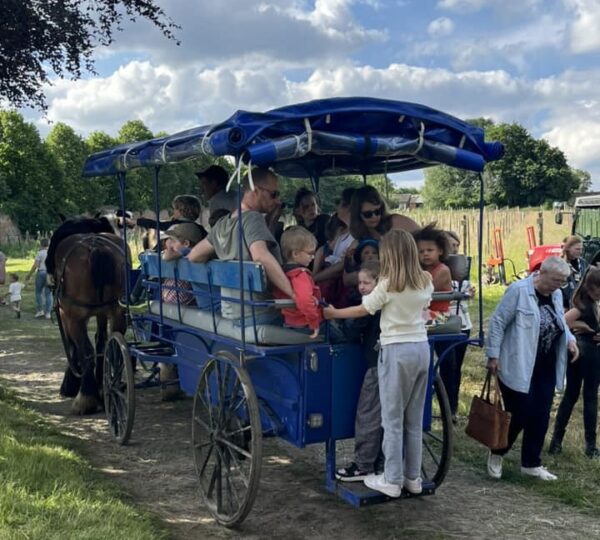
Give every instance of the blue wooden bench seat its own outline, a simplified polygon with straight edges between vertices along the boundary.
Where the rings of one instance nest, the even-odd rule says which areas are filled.
[[[163,317],[228,338],[241,340],[241,326],[238,321],[222,317],[217,310],[218,303],[221,298],[220,287],[226,287],[239,290],[240,282],[240,261],[224,261],[214,260],[203,264],[190,262],[183,258],[176,261],[160,261],[160,278],[165,279],[184,280],[191,283],[199,306],[203,307],[179,305],[175,303],[162,303]],[[299,345],[319,342],[302,333],[280,326],[264,324],[246,324],[245,329],[246,342],[258,345]],[[246,318],[252,318],[252,293],[262,293],[268,290],[266,276],[262,265],[246,260],[242,265],[245,300],[245,310]],[[142,271],[146,279],[157,279],[159,275],[159,256],[155,253],[141,254]],[[160,301],[154,299],[150,304],[150,312],[156,315],[160,314]],[[279,307],[289,307],[293,302],[272,300],[273,305]],[[211,303],[209,290],[212,291],[213,301]]]

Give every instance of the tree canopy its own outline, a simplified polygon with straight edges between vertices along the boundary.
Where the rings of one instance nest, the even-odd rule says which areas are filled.
[[[95,0],[91,2],[83,2],[76,0],[55,1],[51,0],[1,0],[0,7],[2,14],[2,23],[0,27],[0,95],[16,108],[29,106],[43,110],[47,107],[42,85],[50,82],[51,72],[60,77],[68,76],[78,80],[84,71],[93,71],[94,65],[92,55],[95,47],[112,43],[115,30],[119,30],[124,16],[132,20],[142,18],[151,22],[168,38],[176,41],[173,32],[177,27],[156,4],[154,0]]]

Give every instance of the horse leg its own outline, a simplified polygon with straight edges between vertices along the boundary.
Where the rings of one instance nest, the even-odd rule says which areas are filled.
[[[79,391],[82,379],[73,372],[69,364],[66,368],[59,392],[62,397],[69,398],[75,397]],[[69,358],[76,359],[76,353],[75,348],[70,338],[66,335],[68,344],[67,345]]]
[[[96,412],[99,403],[98,396],[98,388],[96,382],[94,370],[95,365],[94,350],[93,346],[87,334],[87,320],[70,321],[68,328],[68,332],[75,345],[75,349],[81,369],[81,385],[79,391],[72,404],[72,413],[76,415],[82,415]]]
[[[95,336],[95,358],[96,362],[95,367],[95,375],[101,406],[103,405],[103,383],[104,353],[107,337],[107,316],[103,314],[97,315],[97,330]]]

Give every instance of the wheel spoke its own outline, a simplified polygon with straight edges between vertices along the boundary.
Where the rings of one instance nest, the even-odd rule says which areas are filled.
[[[194,416],[194,421],[207,431],[210,432],[212,432],[212,428],[207,424],[197,415]]]
[[[215,436],[215,441],[216,441],[227,446],[228,447],[245,456],[246,458],[251,459],[252,457],[251,453],[244,449],[230,442],[230,441],[219,436]]]
[[[230,438],[235,435],[248,431],[251,431],[251,427],[252,426],[248,425],[246,426],[241,428],[234,431],[228,432],[223,432],[223,436]]]
[[[430,431],[426,432],[423,432],[424,437],[425,435],[441,444],[443,444],[443,438],[438,435],[437,435]]]
[[[201,476],[203,475],[205,470],[213,451],[214,445],[215,444],[211,444],[211,447],[207,453],[206,457],[204,458],[204,462],[199,472],[200,477]]]
[[[244,468],[242,464],[238,459],[234,452],[230,447],[226,446],[227,451],[228,451],[232,458],[235,462],[237,467],[240,471],[240,478],[246,489],[249,487],[249,482],[245,475],[243,472]]]

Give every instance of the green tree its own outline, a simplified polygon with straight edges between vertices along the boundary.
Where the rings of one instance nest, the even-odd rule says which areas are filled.
[[[63,213],[67,215],[77,215],[88,212],[93,212],[104,204],[107,194],[107,185],[97,179],[84,179],[81,175],[84,162],[89,151],[89,147],[81,136],[77,135],[72,128],[63,123],[57,123],[46,138],[46,144],[59,166],[62,178],[63,188]]]
[[[60,167],[46,145],[41,140],[37,129],[31,124],[24,121],[23,116],[14,111],[0,111],[0,191],[4,195],[0,200],[0,212],[5,213],[15,220],[21,231],[49,230],[55,227],[59,221],[58,214],[62,209],[63,187]]]
[[[465,208],[477,206],[479,201],[479,187],[480,185],[479,174],[447,166],[436,166],[425,170],[425,181],[422,193],[425,203],[428,207],[437,208]]]
[[[590,191],[592,184],[591,174],[589,172],[579,169],[572,169],[572,173],[577,183],[576,191],[584,193]]]
[[[113,41],[114,30],[119,28],[124,16],[131,20],[142,18],[151,22],[169,39],[174,39],[172,31],[177,27],[156,4],[155,0],[96,0],[92,2],[41,0],[5,0],[2,4],[2,23],[0,27],[0,96],[16,107],[33,107],[45,109],[46,104],[43,87],[50,82],[52,72],[59,77],[69,76],[73,79],[79,79],[84,71],[93,71],[94,63],[92,57],[95,48],[100,45],[107,46]]]
[[[577,187],[575,180],[562,151],[549,145],[545,140],[535,140],[522,125],[514,124],[501,124],[491,127],[487,133],[489,139],[501,141],[505,147],[504,158],[487,165],[491,179],[489,183],[490,201],[500,206],[525,206],[540,205],[549,200],[566,200]]]

